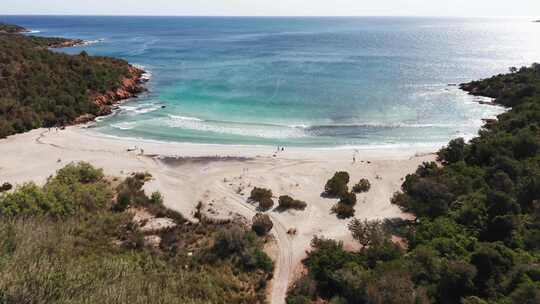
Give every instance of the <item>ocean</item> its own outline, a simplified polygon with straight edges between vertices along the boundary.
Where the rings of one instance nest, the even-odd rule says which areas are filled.
[[[482,125],[482,118],[492,117],[502,112],[502,108],[478,103],[479,98],[470,96],[460,90],[457,84],[506,72],[510,66],[528,65],[540,59],[540,25],[527,19],[364,17],[353,18],[231,17],[0,16],[0,21],[18,24],[31,29],[35,35],[80,38],[92,42],[85,46],[62,49],[57,51],[75,54],[85,50],[90,54],[123,58],[133,64],[143,66],[151,75],[148,92],[121,105],[116,114],[99,119],[93,130],[108,135],[166,141],[201,143],[325,147],[360,147],[418,145],[441,145],[455,137],[472,138]]]

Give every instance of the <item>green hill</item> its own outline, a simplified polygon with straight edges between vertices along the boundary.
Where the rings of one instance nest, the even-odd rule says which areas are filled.
[[[26,28],[16,25],[4,23],[0,23],[0,32],[9,33],[19,33],[28,32],[28,30]]]
[[[83,42],[78,40],[29,36],[18,34],[0,33],[0,138],[40,127],[49,127],[71,123],[84,114],[98,115],[106,114],[110,111],[107,107],[119,99],[132,96],[141,91],[140,78],[142,71],[131,67],[126,61],[114,58],[89,56],[84,52],[78,55],[69,55],[51,51],[51,47],[71,46]],[[116,90],[123,90],[121,96],[116,96]],[[96,99],[100,96],[104,96],[99,104]],[[129,84],[126,88],[126,79]]]

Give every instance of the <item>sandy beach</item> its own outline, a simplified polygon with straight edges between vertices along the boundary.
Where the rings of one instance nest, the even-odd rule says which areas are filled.
[[[145,186],[147,191],[159,190],[164,196],[166,205],[190,218],[196,204],[202,202],[207,215],[218,218],[228,218],[238,214],[250,221],[257,209],[246,200],[253,186],[271,188],[276,198],[280,195],[288,195],[307,202],[308,206],[305,211],[268,212],[274,223],[273,235],[276,240],[275,252],[276,266],[270,297],[272,303],[283,303],[288,286],[298,271],[313,236],[317,235],[343,240],[348,247],[352,245],[347,226],[348,220],[339,220],[330,210],[337,200],[320,197],[325,183],[335,171],[344,170],[350,172],[352,183],[364,177],[370,180],[372,187],[368,193],[359,195],[356,210],[356,217],[361,219],[392,218],[405,216],[397,207],[390,204],[390,198],[399,188],[405,175],[415,170],[422,162],[435,160],[434,147],[387,148],[341,149],[287,148],[282,152],[276,152],[277,147],[265,146],[232,146],[157,142],[116,138],[103,136],[78,126],[59,130],[37,129],[30,132],[9,137],[0,141],[0,182],[9,182],[15,185],[30,181],[44,183],[47,177],[70,162],[86,161],[104,169],[106,174],[121,177],[137,171],[148,171],[154,179]],[[286,234],[291,227],[297,230],[297,235]]]

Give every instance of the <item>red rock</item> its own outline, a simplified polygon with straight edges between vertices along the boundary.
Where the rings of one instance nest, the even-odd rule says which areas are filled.
[[[124,78],[120,81],[121,85],[120,87],[113,91],[109,91],[103,94],[94,94],[93,101],[98,106],[99,110],[99,115],[107,115],[112,113],[111,105],[112,106],[117,104],[121,101],[131,98],[136,97],[137,94],[144,91],[142,78],[144,71],[130,65],[128,68],[130,76]]]

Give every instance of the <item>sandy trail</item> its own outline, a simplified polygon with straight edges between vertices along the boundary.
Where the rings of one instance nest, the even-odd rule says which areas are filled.
[[[356,217],[369,219],[403,217],[397,207],[390,204],[390,198],[400,186],[405,175],[413,171],[421,162],[433,160],[434,156],[425,152],[434,151],[434,147],[360,150],[357,154],[351,149],[322,149],[290,148],[274,157],[275,147],[258,147],[164,143],[97,136],[79,127],[70,127],[61,131],[40,129],[0,140],[0,182],[19,184],[29,181],[44,183],[47,177],[70,162],[87,161],[98,167],[104,168],[106,174],[123,177],[134,171],[148,171],[155,178],[145,186],[147,191],[159,190],[165,196],[165,205],[191,218],[195,205],[200,201],[204,203],[206,214],[219,218],[227,218],[238,214],[250,221],[256,212],[255,206],[246,201],[253,186],[270,188],[276,197],[287,194],[307,202],[309,206],[303,211],[268,212],[274,224],[272,232],[276,240],[279,254],[276,258],[276,267],[270,295],[271,303],[282,304],[296,269],[310,247],[310,240],[316,235],[338,239],[350,244],[351,238],[347,228],[348,220],[339,220],[330,210],[337,200],[320,197],[326,180],[336,171],[345,170],[350,173],[352,182],[364,177],[371,181],[373,187],[368,193],[359,195],[356,210]],[[135,147],[144,149],[144,154],[126,151]],[[294,237],[286,233],[292,227],[298,231]],[[352,164],[353,153],[358,160]],[[170,157],[160,159],[156,155]]]

